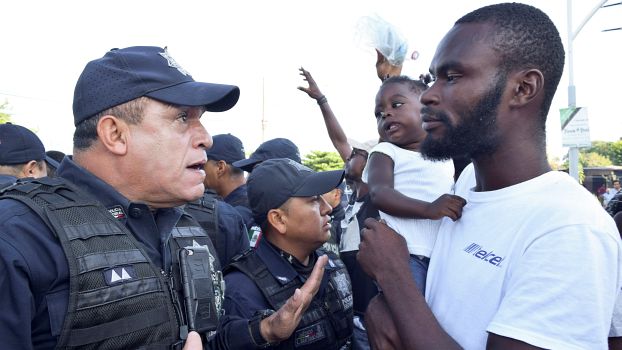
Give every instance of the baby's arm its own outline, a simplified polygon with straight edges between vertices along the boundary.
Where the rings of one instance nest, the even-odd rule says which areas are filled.
[[[372,203],[381,211],[393,216],[423,219],[440,219],[445,216],[450,218],[455,221],[460,218],[462,211],[462,207],[467,203],[464,199],[458,196],[449,194],[444,194],[435,201],[431,203],[406,196],[394,189],[394,162],[390,157],[382,153],[377,152],[373,152],[368,161],[368,183],[370,190],[370,195]]]

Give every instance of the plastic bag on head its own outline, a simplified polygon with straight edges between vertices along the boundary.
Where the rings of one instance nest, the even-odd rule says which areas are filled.
[[[365,46],[372,47],[378,50],[393,66],[401,66],[406,58],[408,48],[408,44],[405,38],[397,29],[397,28],[376,14],[362,17],[358,21],[356,26],[355,39],[360,45]]]

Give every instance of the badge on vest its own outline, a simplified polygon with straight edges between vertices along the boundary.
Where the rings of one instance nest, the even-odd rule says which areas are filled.
[[[105,280],[108,285],[113,285],[121,283],[125,281],[137,278],[137,276],[133,266],[127,265],[104,270],[103,272],[105,277]]]
[[[260,227],[258,226],[252,226],[249,231],[250,237],[250,247],[255,249],[258,245],[262,232]]]
[[[343,310],[349,310],[353,305],[353,299],[350,287],[350,283],[345,273],[340,271],[337,271],[332,278],[334,284],[337,290],[340,300],[342,304]]]
[[[326,337],[326,333],[321,325],[322,324],[313,324],[313,325],[306,327],[295,332],[295,346],[297,347],[309,344],[324,338]]]
[[[120,220],[126,218],[126,215],[122,207],[123,206],[118,205],[116,206],[115,206],[108,208],[108,210],[113,217]]]

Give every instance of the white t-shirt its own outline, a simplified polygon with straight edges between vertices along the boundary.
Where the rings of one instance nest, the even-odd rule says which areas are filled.
[[[340,252],[358,251],[360,242],[360,230],[357,219],[356,215],[364,202],[354,202],[352,210],[350,216],[345,218],[344,220],[347,220],[347,227],[342,231],[342,235],[340,243]]]
[[[391,158],[394,163],[394,189],[404,195],[408,197],[428,202],[432,202],[444,194],[452,192],[453,184],[454,167],[452,161],[432,161],[424,159],[421,153],[404,149],[387,142],[381,142],[369,152],[370,156],[375,152],[382,153]],[[387,224],[406,239],[410,254],[429,257],[435,242],[441,220],[417,219],[393,216],[380,211],[381,218],[385,220]],[[364,168],[363,181],[368,183],[368,167]]]
[[[485,349],[488,332],[518,340],[546,349],[606,349],[614,303],[621,285],[620,266],[622,259],[622,246],[615,224],[591,194],[565,173],[551,171],[534,179],[496,191],[456,193],[467,200],[461,220],[454,222],[448,219],[443,220],[432,256],[427,278],[426,300],[442,327],[465,349]],[[458,181],[455,189],[470,188],[475,184],[473,173],[467,172]],[[462,181],[469,181],[473,184],[466,187]]]
[[[614,311],[612,318],[611,325],[609,332],[609,337],[622,337],[622,292],[619,292],[615,302]]]

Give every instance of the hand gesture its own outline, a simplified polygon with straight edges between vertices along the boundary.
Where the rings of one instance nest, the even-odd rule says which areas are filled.
[[[313,298],[318,291],[324,274],[324,267],[329,258],[325,255],[318,259],[310,276],[301,288],[295,290],[295,292],[280,309],[270,316],[261,321],[260,328],[261,334],[264,339],[271,343],[282,341],[288,339],[298,325],[304,313],[310,304]]]
[[[455,221],[461,217],[463,208],[466,204],[466,200],[459,196],[455,195],[448,194],[444,194],[433,202],[427,205],[425,218],[436,220],[446,216]]]
[[[321,92],[319,88],[311,75],[311,74],[302,67],[300,69],[299,67],[300,73],[304,78],[304,80],[308,82],[308,88],[303,87],[301,86],[297,88],[300,90],[306,92],[309,96],[310,97],[316,100],[317,100],[323,96],[324,96]]]

